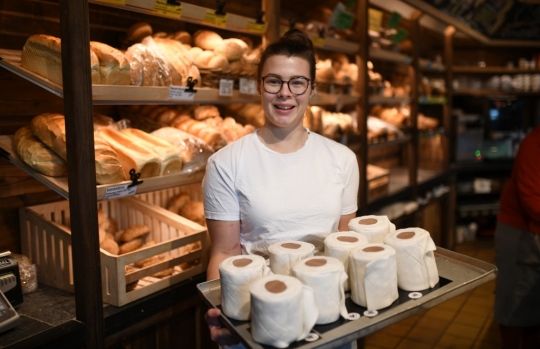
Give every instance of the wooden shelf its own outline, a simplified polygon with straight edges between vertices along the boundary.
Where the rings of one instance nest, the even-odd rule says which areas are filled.
[[[219,96],[219,89],[205,88],[195,88],[197,91],[192,100],[181,100],[168,98],[172,87],[167,86],[161,87],[149,87],[125,85],[92,85],[93,105],[119,105],[142,104],[172,104],[187,103],[208,104],[251,103],[259,102],[260,98],[255,95],[242,94],[237,90],[233,90],[233,96]],[[63,98],[63,87],[51,81],[22,67],[20,61],[21,51],[0,49],[0,66],[60,97]]]
[[[370,95],[368,98],[368,102],[370,105],[381,104],[385,105],[402,104],[406,104],[410,102],[410,97],[408,96],[394,97],[388,97],[377,95]]]
[[[198,24],[210,27],[248,34],[257,35],[264,35],[268,26],[264,23],[257,23],[256,19],[228,13],[224,16],[215,16],[215,9],[211,9],[191,4],[185,2],[181,2],[181,14],[179,15],[177,9],[175,12],[175,6],[167,5],[156,6],[156,0],[125,0],[125,5],[120,4],[116,4],[110,1],[104,1],[88,0],[92,3],[145,14],[160,17],[179,20],[185,22]]]
[[[379,141],[374,140],[373,142],[369,142],[368,145],[368,149],[373,149],[392,146],[399,145],[407,143],[411,140],[411,136],[410,135],[406,135],[402,137],[398,137],[394,139],[391,139]]]
[[[326,37],[322,38],[313,33],[307,33],[316,48],[322,49],[330,51],[343,53],[352,55],[357,53],[359,49],[360,45],[358,43]]]
[[[443,64],[424,59],[420,58],[422,59],[419,59],[419,67],[421,71],[430,72],[430,71],[435,72],[443,72],[447,70]]]
[[[375,48],[369,48],[369,59],[373,59],[393,62],[406,64],[410,64],[412,61],[411,57],[397,52],[391,51]]]
[[[422,96],[418,98],[418,100],[420,105],[444,105],[448,102],[445,96]]]
[[[0,150],[5,157],[13,164],[21,169],[65,198],[69,200],[68,180],[67,176],[61,177],[52,177],[44,175],[36,171],[21,161],[11,148],[12,136],[1,135],[0,138]],[[193,173],[186,173],[148,178],[142,178],[143,183],[139,184],[136,191],[130,195],[135,195],[148,192],[180,186],[192,184],[201,182],[204,176],[204,171],[200,171]],[[112,190],[118,189],[123,190],[122,188],[132,183],[129,181],[125,181],[119,183],[103,185],[97,185],[96,190],[97,196],[97,200],[100,201],[107,199],[107,193]]]
[[[540,91],[531,91],[527,92],[512,90],[507,91],[499,90],[489,90],[485,89],[471,90],[454,90],[453,93],[454,96],[463,96],[484,97],[493,96],[493,97],[516,96],[538,96]]]
[[[321,93],[317,92],[313,97],[310,104],[318,106],[331,106],[329,105],[335,106],[339,104],[344,105],[350,105],[354,104],[358,102],[359,96],[350,95],[336,94]],[[260,103],[260,99],[256,101]]]
[[[455,66],[452,68],[454,73],[475,74],[495,74],[499,75],[506,74],[540,74],[540,69],[524,69],[501,67],[486,67],[464,66]]]

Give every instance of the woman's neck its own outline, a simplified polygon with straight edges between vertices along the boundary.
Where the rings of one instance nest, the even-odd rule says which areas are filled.
[[[263,144],[276,152],[284,154],[296,152],[304,146],[308,138],[308,131],[303,127],[296,128],[291,131],[283,129],[270,127],[265,124],[258,132],[258,137]]]

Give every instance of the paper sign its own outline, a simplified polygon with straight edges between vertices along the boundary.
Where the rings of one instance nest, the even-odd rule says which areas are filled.
[[[311,38],[313,45],[317,47],[323,47],[325,44],[325,38],[322,38],[318,36]]]
[[[96,0],[99,2],[107,3],[111,4],[120,5],[124,5],[126,4],[125,0]]]
[[[255,79],[245,78],[240,78],[239,81],[239,89],[242,94],[256,95],[258,94],[257,87],[257,82]]]
[[[116,186],[106,188],[104,196],[104,199],[107,200],[123,197],[135,195],[137,190],[137,186],[136,185],[131,187],[128,186],[131,184],[126,184],[122,185]]]
[[[195,96],[195,92],[191,91],[187,91],[188,87],[170,86],[169,91],[168,99],[179,100],[189,101],[193,101]]]
[[[168,16],[168,17],[177,18],[177,19],[181,18],[182,10],[182,6],[180,5],[176,5],[168,4],[166,1],[156,0],[154,8],[154,11],[157,13]]]
[[[266,27],[267,27],[266,23],[260,23],[252,22],[248,22],[247,27],[248,30],[252,32],[257,33],[264,34],[266,31]]]
[[[379,32],[382,26],[382,23],[383,13],[380,11],[370,8],[368,11],[369,29],[374,31]]]
[[[214,11],[212,10],[207,10],[205,15],[204,22],[217,26],[221,27],[225,27],[227,23],[227,14],[223,15],[216,15]]]
[[[219,88],[219,96],[233,96],[233,92],[234,80],[230,79],[220,79]]]

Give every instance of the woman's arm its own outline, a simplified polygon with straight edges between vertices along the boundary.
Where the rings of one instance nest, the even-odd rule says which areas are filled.
[[[240,221],[224,221],[207,219],[207,226],[211,241],[210,256],[207,271],[207,280],[219,279],[219,264],[228,257],[241,254],[240,237]]]
[[[348,231],[350,230],[348,226],[349,221],[357,216],[356,215],[355,213],[351,213],[351,214],[341,216],[340,219],[338,226],[338,230],[341,231]]]

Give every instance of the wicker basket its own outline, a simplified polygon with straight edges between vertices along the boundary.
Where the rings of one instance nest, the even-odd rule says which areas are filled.
[[[204,272],[207,266],[208,235],[205,228],[167,210],[135,198],[129,197],[115,200],[100,202],[98,207],[117,220],[119,230],[137,224],[144,224],[151,227],[149,237],[157,243],[122,255],[113,255],[101,248],[101,271],[104,302],[117,306],[121,306]],[[68,200],[54,203],[23,208],[19,210],[21,232],[22,252],[30,258],[38,267],[38,281],[43,284],[70,292],[74,292],[71,246],[71,233],[69,228],[69,205]],[[132,268],[133,272],[126,274],[125,268],[135,262],[159,255],[166,256],[160,262],[144,268]],[[174,268],[173,274],[162,279],[151,276],[168,268]],[[127,291],[126,285],[137,283],[134,289]]]

